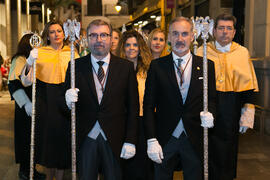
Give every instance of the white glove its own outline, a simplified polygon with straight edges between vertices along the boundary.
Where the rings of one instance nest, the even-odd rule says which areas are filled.
[[[163,152],[161,147],[159,143],[156,138],[151,138],[153,139],[148,139],[147,142],[147,153],[149,158],[153,161],[160,164],[162,163],[162,159],[164,158],[163,156]]]
[[[75,88],[76,89],[68,89],[65,94],[65,97],[66,103],[69,109],[71,109],[72,103],[74,103],[78,101],[78,95],[79,89]]]
[[[26,61],[27,61],[27,64],[31,66],[32,66],[36,59],[37,59],[38,55],[38,49],[37,48],[33,48],[30,52],[29,56]]]
[[[214,127],[214,119],[212,113],[208,112],[206,112],[202,111],[201,113],[200,111],[201,125],[201,126],[206,128],[210,128]]]
[[[244,126],[240,126],[239,131],[240,133],[244,134],[249,128],[250,127]]]
[[[32,116],[32,104],[33,103],[29,102],[25,104],[24,107],[26,112],[28,116]]]
[[[128,143],[124,143],[121,151],[120,157],[124,159],[129,159],[135,156],[136,153],[136,149],[134,144]]]

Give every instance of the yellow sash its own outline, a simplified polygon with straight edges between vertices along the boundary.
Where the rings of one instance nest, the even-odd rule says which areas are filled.
[[[66,71],[71,57],[71,50],[68,46],[64,46],[62,49],[58,50],[53,49],[51,46],[46,46],[38,49],[37,68],[36,74],[36,78],[46,83],[55,84],[59,84],[64,82],[65,80]],[[75,51],[75,58],[79,57],[77,53]]]
[[[217,50],[216,50],[214,42],[209,42],[211,43],[207,43],[207,58],[215,62],[216,89],[219,91],[226,92],[231,91],[236,92],[240,92],[244,91],[251,90],[259,91],[258,86],[257,80],[252,62],[251,62],[248,50],[244,47],[234,42],[233,41],[229,52],[223,53]],[[198,49],[197,54],[199,56],[203,56],[203,48],[202,46]]]

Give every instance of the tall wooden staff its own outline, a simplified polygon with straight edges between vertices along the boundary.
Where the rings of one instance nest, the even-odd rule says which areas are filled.
[[[34,155],[35,137],[35,117],[36,111],[35,107],[36,101],[36,61],[34,61],[33,68],[33,77],[32,94],[32,108],[31,125],[31,135],[30,152],[30,176],[29,174],[30,180],[33,180],[34,172]],[[29,41],[32,48],[36,48],[40,46],[41,42],[42,41],[40,36],[36,33],[34,33],[31,37]]]
[[[69,39],[71,43],[71,69],[71,88],[75,89],[75,70],[74,53],[75,49],[74,48],[74,41],[77,39],[79,39],[80,29],[80,23],[76,21],[76,19],[72,21],[69,18],[64,24],[65,40],[69,35]],[[76,180],[76,120],[75,107],[75,103],[72,103],[71,116],[71,133],[72,139],[71,137],[72,147],[72,180]]]
[[[200,18],[200,25],[198,26],[201,32],[201,37],[203,40],[203,108],[204,112],[208,112],[208,72],[207,53],[207,39],[209,38],[209,34],[212,35],[214,21],[207,16],[206,18]],[[208,180],[208,128],[204,128],[204,180]]]

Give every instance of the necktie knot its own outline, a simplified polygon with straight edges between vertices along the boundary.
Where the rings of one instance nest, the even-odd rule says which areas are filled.
[[[180,69],[181,65],[182,61],[183,63],[183,59],[179,59],[181,58],[177,59],[178,61],[178,66]]]
[[[104,61],[98,61],[97,64],[101,67],[104,63]]]

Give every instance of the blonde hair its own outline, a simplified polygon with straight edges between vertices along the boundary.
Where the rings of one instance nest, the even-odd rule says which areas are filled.
[[[165,45],[161,53],[160,57],[162,57],[168,55],[167,39],[166,36],[165,31],[159,28],[155,28],[149,35],[148,37],[147,44],[152,54],[151,43],[155,34],[158,33],[163,33],[165,38]]]

